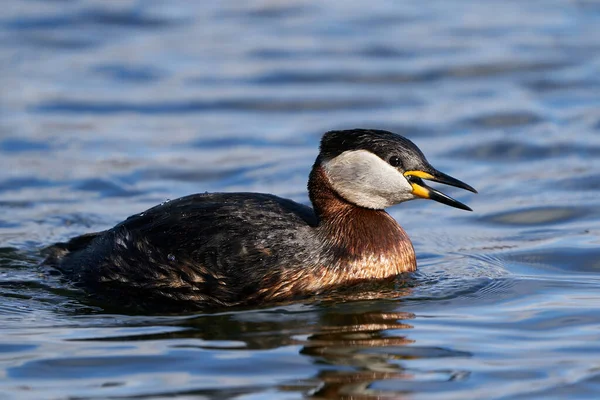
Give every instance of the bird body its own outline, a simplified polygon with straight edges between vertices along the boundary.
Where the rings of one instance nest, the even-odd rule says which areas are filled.
[[[48,248],[45,264],[55,267],[68,279],[102,302],[151,311],[205,309],[217,306],[250,305],[293,299],[371,280],[387,280],[416,269],[415,252],[407,234],[383,208],[417,197],[424,192],[438,200],[462,208],[467,207],[424,185],[419,176],[407,177],[405,172],[413,172],[471,190],[469,186],[434,170],[413,143],[400,136],[385,131],[354,130],[329,132],[323,136],[320,153],[309,176],[308,191],[313,208],[269,194],[249,193],[229,193],[195,194],[167,202],[130,217],[109,230],[80,236]],[[397,165],[396,157],[409,167]]]

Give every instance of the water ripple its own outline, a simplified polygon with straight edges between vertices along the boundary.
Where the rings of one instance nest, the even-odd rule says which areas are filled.
[[[497,224],[509,226],[548,226],[554,224],[558,224],[585,218],[590,216],[590,211],[580,207],[556,207],[547,207],[525,208],[516,209],[488,215],[480,218],[480,220]]]
[[[464,122],[468,125],[479,128],[497,128],[521,126],[535,124],[543,121],[544,118],[534,113],[525,111],[513,111],[515,112],[494,113],[494,114],[478,116],[467,120]]]
[[[78,114],[82,113],[103,114],[130,113],[159,115],[164,114],[180,114],[205,112],[228,111],[283,112],[353,110],[375,108],[387,104],[382,99],[365,99],[307,99],[273,100],[257,99],[207,100],[171,101],[148,103],[128,103],[116,101],[111,102],[77,101],[57,100],[40,104],[32,108],[32,111],[43,113],[71,113]]]
[[[108,65],[104,65],[96,66],[93,70],[93,72],[106,76],[116,81],[139,83],[146,83],[160,80],[162,74],[155,68],[149,65],[131,66],[115,64],[110,64]]]
[[[140,29],[152,29],[168,27],[175,24],[179,25],[183,21],[175,21],[155,16],[145,15],[135,10],[112,10],[108,8],[88,9],[81,12],[72,14],[64,13],[55,15],[37,16],[22,16],[4,21],[3,25],[9,29],[22,31],[39,30],[51,30],[85,26],[98,24],[99,25],[108,25]]]
[[[542,159],[559,158],[570,156],[596,156],[600,155],[600,147],[591,145],[581,145],[569,143],[562,143],[558,142],[547,145],[528,143],[511,139],[503,139],[471,145],[462,146],[451,153],[452,156],[477,160],[497,161],[506,162],[510,160],[519,161],[533,161]]]

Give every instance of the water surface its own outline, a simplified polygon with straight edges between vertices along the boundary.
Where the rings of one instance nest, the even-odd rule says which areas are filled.
[[[600,5],[592,1],[372,1],[368,3],[291,1],[203,2],[175,1],[6,1],[0,19],[0,390],[6,399],[125,398],[238,399],[364,399],[387,398],[444,399],[599,398],[600,382]],[[411,285],[360,299],[333,297],[262,308],[187,315],[142,316],[100,309],[38,266],[41,247],[83,233],[108,228],[124,218],[170,198],[203,191],[261,191],[307,203],[306,180],[323,131],[358,127],[389,129],[415,140],[434,166],[478,188],[480,195],[447,190],[476,211],[469,213],[422,200],[403,204],[389,210],[412,236],[420,268]]]

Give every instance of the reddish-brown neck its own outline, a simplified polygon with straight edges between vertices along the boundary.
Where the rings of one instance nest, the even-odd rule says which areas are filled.
[[[377,278],[389,276],[404,272],[416,270],[416,261],[413,247],[406,233],[391,216],[382,210],[376,210],[360,207],[350,203],[341,197],[334,191],[324,170],[317,160],[310,175],[308,184],[309,196],[319,221],[318,229],[323,240],[335,258],[362,270],[354,272],[366,278],[370,277]]]

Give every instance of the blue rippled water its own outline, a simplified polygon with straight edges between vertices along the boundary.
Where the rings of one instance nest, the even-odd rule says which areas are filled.
[[[4,0],[0,18],[0,397],[10,399],[174,398],[189,399],[483,399],[597,399],[600,392],[600,3],[591,0],[397,1],[198,1]],[[38,267],[41,247],[86,232],[101,230],[166,199],[203,191],[261,191],[307,202],[306,180],[323,131],[355,127],[385,128],[412,138],[436,167],[477,187],[479,195],[449,191],[476,210],[472,214],[424,201],[399,205],[389,211],[411,235],[419,258],[419,271],[412,286],[355,298],[333,297],[265,308],[175,316],[138,316],[100,309]]]

